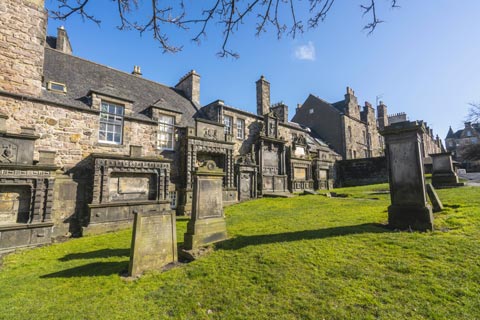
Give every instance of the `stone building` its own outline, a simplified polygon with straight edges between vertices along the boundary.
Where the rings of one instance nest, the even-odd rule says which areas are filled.
[[[470,171],[476,171],[480,170],[480,161],[472,161],[464,159],[463,155],[465,148],[474,145],[480,144],[480,124],[477,123],[465,122],[463,129],[458,130],[454,132],[451,127],[450,127],[445,140],[445,144],[447,152],[452,152],[453,159],[458,162],[466,169]]]
[[[314,95],[310,95],[303,104],[298,106],[292,121],[308,127],[331,146],[333,149],[345,159],[350,159],[376,157],[383,155],[383,138],[378,134],[377,119],[374,109],[370,103],[366,102],[363,108],[360,107],[354,92],[351,88],[347,88],[347,91],[343,100],[333,103],[329,103]],[[377,114],[380,122],[384,127],[387,120],[387,107],[382,104],[377,107]]]
[[[327,188],[333,184],[335,160],[340,157],[307,128],[288,121],[288,107],[282,104],[270,105],[270,84],[262,77],[257,83],[257,115],[225,105],[220,99],[202,107],[200,103],[200,76],[194,71],[188,72],[173,88],[143,78],[140,67],[134,65],[133,72],[126,73],[74,56],[67,31],[60,27],[55,37],[46,36],[47,17],[42,0],[7,0],[0,3],[0,154],[0,251],[15,247],[48,243],[51,238],[71,234],[99,233],[130,225],[133,218],[132,212],[176,210],[178,214],[190,214],[192,204],[192,172],[207,161],[213,161],[224,173],[222,192],[223,202],[228,204],[261,196],[277,195],[317,188]]]
[[[362,109],[353,90],[347,86],[347,91],[343,100],[334,103],[330,103],[310,94],[303,104],[298,106],[292,121],[300,124],[309,128],[345,159],[354,159],[380,157],[384,155],[384,146],[383,137],[378,133],[387,126],[408,120],[405,112],[388,115],[386,106],[381,100],[377,108],[377,116],[370,102],[366,102]],[[421,136],[422,156],[427,158],[429,154],[442,152],[443,148],[441,141],[438,136],[433,136],[433,130],[425,124],[427,131]]]

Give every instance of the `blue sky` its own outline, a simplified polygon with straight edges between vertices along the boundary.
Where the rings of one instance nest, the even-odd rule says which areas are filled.
[[[140,65],[144,77],[173,87],[182,75],[194,68],[201,76],[201,103],[205,104],[221,98],[226,104],[252,112],[256,110],[255,81],[263,74],[271,84],[272,103],[282,101],[288,105],[291,118],[298,103],[302,103],[310,93],[330,102],[341,100],[348,85],[354,89],[360,104],[369,100],[373,105],[380,94],[390,113],[406,112],[410,120],[424,119],[443,140],[450,125],[455,129],[461,128],[468,111],[468,102],[480,101],[480,42],[478,36],[480,1],[476,0],[428,0],[416,1],[400,0],[401,9],[387,9],[388,0],[377,0],[383,6],[379,17],[385,20],[370,37],[361,29],[370,20],[362,15],[359,5],[361,0],[337,1],[325,22],[293,39],[287,37],[277,40],[275,32],[268,32],[256,38],[253,24],[247,24],[233,36],[230,47],[241,55],[239,59],[216,57],[221,45],[221,34],[214,24],[200,46],[189,41],[188,34],[177,32],[170,34],[170,38],[184,44],[183,52],[166,55],[148,33],[141,36],[134,31],[117,31],[118,19],[109,1],[93,1],[91,7],[102,21],[101,27],[75,16],[64,22],[49,19],[48,34],[55,35],[57,26],[64,25],[68,31],[75,55],[128,72],[132,71],[134,65]],[[46,0],[47,8],[55,1]]]

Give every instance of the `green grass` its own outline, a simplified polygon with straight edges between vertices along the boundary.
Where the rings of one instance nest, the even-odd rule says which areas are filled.
[[[385,228],[389,198],[387,184],[363,187],[337,189],[337,193],[349,194],[348,198],[328,198],[321,195],[301,196],[289,199],[262,199],[226,207],[228,230],[231,239],[217,245],[215,251],[199,260],[164,272],[149,272],[137,281],[125,281],[118,275],[128,267],[131,231],[126,231],[77,239],[68,242],[21,252],[5,257],[0,272],[0,319],[155,319],[159,318],[192,319],[480,319],[480,189],[469,187],[437,191],[446,208],[435,216],[437,231],[424,233],[393,232]],[[182,241],[186,226],[186,220],[178,220],[178,241]]]

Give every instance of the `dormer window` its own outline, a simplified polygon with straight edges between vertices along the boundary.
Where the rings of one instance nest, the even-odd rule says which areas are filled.
[[[66,93],[67,92],[67,88],[65,84],[51,81],[47,82],[47,89],[50,91],[62,93]]]
[[[110,102],[102,101],[101,104],[99,138],[99,142],[103,143],[118,144],[122,144],[123,123],[124,111],[124,106],[118,105]]]

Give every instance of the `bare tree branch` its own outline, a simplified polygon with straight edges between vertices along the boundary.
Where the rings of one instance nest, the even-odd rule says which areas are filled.
[[[475,123],[479,123],[480,121],[480,103],[474,103],[472,102],[468,104],[470,105],[470,106],[466,120]]]
[[[294,38],[300,33],[304,32],[304,20],[309,28],[317,28],[320,22],[324,21],[336,2],[335,0],[310,0],[303,6],[304,2],[300,0],[211,0],[202,2],[203,8],[199,12],[186,8],[184,0],[169,5],[159,0],[151,0],[150,5],[145,1],[144,5],[148,6],[145,16],[136,16],[144,3],[137,0],[111,0],[116,6],[116,10],[120,21],[118,26],[120,30],[134,29],[142,34],[146,32],[151,33],[153,37],[160,45],[164,52],[179,52],[183,47],[171,44],[168,34],[172,33],[173,28],[187,31],[194,27],[192,40],[199,43],[201,38],[206,36],[208,29],[215,23],[221,26],[223,35],[221,49],[218,55],[222,57],[230,56],[239,57],[229,47],[233,34],[240,29],[248,16],[256,19],[255,34],[259,35],[270,27],[274,29],[279,39],[285,34]],[[56,10],[50,10],[50,15],[56,19],[65,20],[74,14],[78,15],[99,25],[101,21],[88,11],[90,0],[57,0]],[[383,2],[380,0],[357,0],[362,2],[367,1],[368,3],[360,5],[364,16],[369,16],[371,21],[363,27],[370,35],[382,21],[378,17],[377,2]],[[384,0],[392,8],[398,8],[398,0]],[[309,12],[303,19],[299,19],[298,12],[303,11]]]

